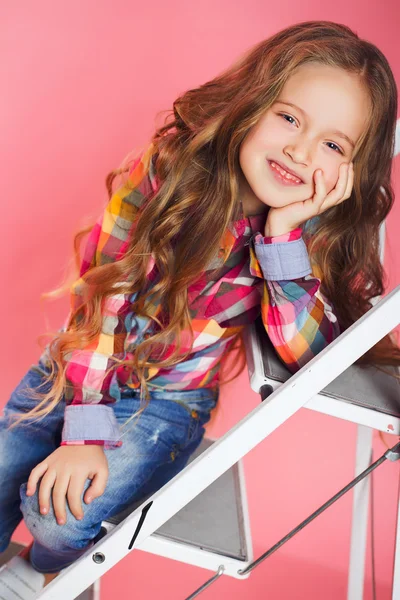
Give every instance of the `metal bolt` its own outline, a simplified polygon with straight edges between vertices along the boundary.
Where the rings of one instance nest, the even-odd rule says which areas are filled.
[[[105,557],[103,553],[99,552],[96,552],[92,557],[94,562],[97,564],[101,564],[105,561]]]

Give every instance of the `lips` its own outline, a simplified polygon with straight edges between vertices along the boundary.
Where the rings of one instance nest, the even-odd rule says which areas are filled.
[[[270,159],[269,162],[273,162],[274,163],[283,169],[283,170],[297,178],[303,183],[305,183],[303,179],[294,171],[285,166],[284,164],[274,159]]]

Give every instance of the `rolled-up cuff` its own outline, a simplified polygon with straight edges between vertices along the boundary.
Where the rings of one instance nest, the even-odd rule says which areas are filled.
[[[258,243],[254,241],[254,249],[265,279],[278,281],[281,280],[291,280],[306,276],[312,272],[312,270],[306,246],[303,238],[297,240],[285,242],[277,242],[270,244]]]
[[[92,444],[103,445],[106,449],[110,449],[118,447],[122,445],[120,429],[112,408],[103,404],[86,404],[82,405],[70,405],[66,407],[64,415],[64,424],[62,432],[62,440],[61,445],[81,445]]]

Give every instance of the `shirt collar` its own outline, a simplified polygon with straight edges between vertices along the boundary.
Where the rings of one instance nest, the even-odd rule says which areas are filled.
[[[229,228],[232,233],[237,239],[246,233],[251,233],[262,232],[267,218],[268,211],[264,211],[263,213],[254,215],[250,215],[246,216],[244,215],[242,203],[240,203],[240,210],[239,219],[233,222]],[[247,227],[249,231],[245,232]]]
[[[239,219],[232,223],[225,232],[220,248],[221,249],[230,251],[235,244],[236,240],[244,236],[249,237],[249,238],[256,233],[259,232],[263,234],[265,224],[267,216],[267,211],[261,214],[244,216],[242,205],[240,203],[240,212]]]

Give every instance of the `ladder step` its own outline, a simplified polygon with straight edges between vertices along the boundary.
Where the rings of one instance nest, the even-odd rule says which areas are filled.
[[[244,511],[247,504],[243,501],[245,492],[241,481],[238,464],[235,464],[157,530],[150,537],[160,537],[180,543],[242,561],[248,560],[249,553],[246,542],[246,535],[244,517]],[[143,503],[145,499],[141,499],[103,523],[117,525],[139,506]],[[189,458],[189,463],[213,444],[213,440],[204,437],[196,452]]]
[[[0,567],[2,566],[10,560],[26,547],[26,545],[18,543],[11,541],[8,548],[4,552],[0,553]],[[97,600],[95,597],[95,588],[92,584],[88,589],[83,592],[78,596],[77,596],[76,600]]]
[[[15,542],[11,542],[8,547],[4,552],[0,553],[0,567],[2,566],[27,546]]]

